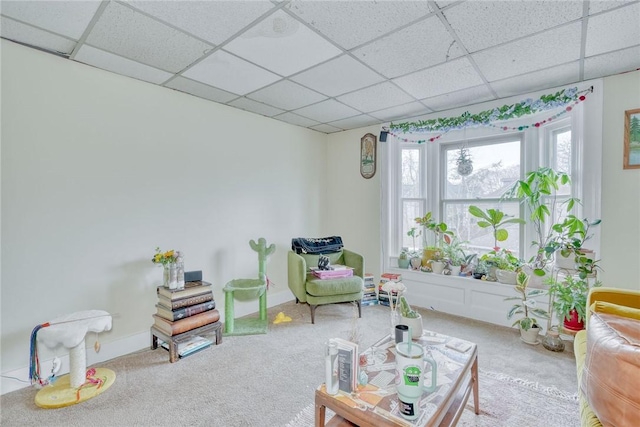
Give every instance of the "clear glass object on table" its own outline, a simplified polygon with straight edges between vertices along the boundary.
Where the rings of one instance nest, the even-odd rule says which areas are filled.
[[[390,343],[393,339],[391,336],[387,336],[380,340],[375,343],[365,351],[367,358],[367,366],[371,366],[380,365],[385,363],[387,359],[387,350]]]

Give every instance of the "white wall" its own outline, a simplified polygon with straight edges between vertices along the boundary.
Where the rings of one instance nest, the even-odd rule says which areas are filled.
[[[374,274],[375,278],[379,278],[381,271],[380,209],[380,169],[382,162],[380,155],[380,142],[378,142],[377,170],[375,175],[367,180],[360,175],[360,140],[367,133],[371,133],[379,137],[380,125],[328,135],[326,176],[323,180],[328,186],[327,204],[324,213],[326,219],[325,226],[326,234],[343,236],[345,247],[364,255],[366,272]]]
[[[602,266],[604,270],[602,277],[605,285],[629,289],[640,290],[640,169],[623,170],[624,111],[640,108],[640,70],[610,77],[604,79],[603,149],[602,238]]]
[[[257,277],[257,255],[250,248],[247,241],[261,237],[278,246],[268,265],[268,275],[275,284],[268,297],[269,305],[294,298],[287,287],[286,252],[293,236],[321,234],[325,207],[326,161],[326,135],[76,63],[2,40],[2,152],[1,161],[2,195],[1,373],[27,367],[30,332],[35,326],[63,314],[89,309],[104,309],[114,315],[112,332],[101,334],[102,353],[118,355],[108,344],[129,339],[137,349],[146,347],[156,299],[155,290],[163,272],[150,261],[156,247],[183,250],[186,270],[203,270],[204,279],[214,283],[214,293],[219,309],[224,307],[223,285],[232,278]],[[239,314],[257,310],[257,301],[236,308]],[[42,360],[68,351],[43,351]]]

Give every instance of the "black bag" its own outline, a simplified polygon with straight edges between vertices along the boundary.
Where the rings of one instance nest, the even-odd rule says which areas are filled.
[[[343,249],[343,244],[340,236],[330,236],[332,237],[316,238],[292,238],[292,250],[297,254],[324,254],[333,252],[337,252]]]

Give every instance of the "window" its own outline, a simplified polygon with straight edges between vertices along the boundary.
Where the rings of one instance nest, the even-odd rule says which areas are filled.
[[[519,132],[505,133],[495,129],[469,129],[448,134],[434,142],[420,144],[394,141],[392,137],[387,144],[388,164],[383,200],[387,200],[385,224],[385,253],[389,254],[387,260],[398,255],[402,247],[417,249],[424,247],[422,237],[414,239],[406,234],[416,225],[415,218],[431,211],[436,221],[443,221],[474,252],[485,253],[494,247],[493,229],[476,226],[478,219],[469,213],[469,206],[474,205],[484,210],[490,208],[499,209],[507,215],[528,220],[529,213],[518,200],[503,199],[504,192],[529,171],[545,166],[571,174],[572,183],[561,188],[556,201],[555,216],[559,220],[566,211],[561,204],[571,197],[581,198],[579,168],[579,149],[578,139],[572,129],[572,117],[567,117],[540,128],[528,128]],[[524,259],[532,257],[535,250],[528,243],[534,240],[534,231],[528,221],[526,225],[510,224],[506,227],[509,234],[508,239],[498,243],[500,247],[508,249]],[[464,147],[473,160],[473,172],[467,176],[461,176],[455,163]]]
[[[488,252],[495,246],[491,228],[481,228],[476,225],[478,219],[469,214],[469,206],[474,205],[481,209],[498,208],[507,214],[516,217],[520,217],[519,201],[500,201],[504,192],[521,178],[521,157],[522,133],[506,137],[443,145],[440,147],[442,163],[442,171],[441,178],[443,182],[440,200],[442,219],[462,241],[466,241],[469,248],[478,252]],[[459,157],[461,149],[466,149],[473,162],[473,172],[467,176],[461,176],[458,170],[456,161]],[[509,238],[500,244],[500,246],[519,253],[519,227],[515,224],[508,228]]]

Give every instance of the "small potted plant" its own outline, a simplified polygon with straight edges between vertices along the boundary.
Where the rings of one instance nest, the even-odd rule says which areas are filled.
[[[449,230],[447,224],[443,222],[437,223],[432,217],[432,212],[428,212],[422,217],[415,218],[416,223],[424,228],[423,237],[423,250],[422,265],[433,269],[431,265],[430,261],[436,259],[437,254],[442,248],[444,236],[453,237],[453,232]],[[425,233],[429,230],[429,234]]]
[[[473,273],[473,277],[476,279],[481,279],[486,280],[489,273],[489,265],[486,261],[480,260],[477,264],[475,268]]]
[[[413,250],[409,252],[408,256],[410,265],[413,270],[419,270],[422,263],[419,251],[416,245],[416,238],[421,235],[421,231],[416,228],[417,227],[412,227],[407,233],[408,236],[412,237],[413,241]]]
[[[481,256],[481,260],[486,261],[490,266],[489,277],[490,275],[490,280],[497,280],[501,283],[515,285],[517,273],[520,269],[522,265],[522,261],[510,251],[505,249],[497,249]]]
[[[443,257],[450,275],[457,276],[460,274],[462,266],[466,260],[466,256],[463,247],[463,242],[460,242],[458,238],[454,236],[449,242],[444,244],[442,249]]]
[[[522,271],[517,274],[515,290],[519,293],[519,296],[506,298],[505,300],[519,300],[519,303],[513,305],[507,314],[507,318],[510,319],[519,314],[523,316],[513,322],[512,326],[518,326],[520,330],[522,340],[526,343],[534,345],[538,343],[538,335],[541,329],[537,319],[539,318],[548,319],[549,317],[547,310],[537,307],[537,303],[534,298],[545,294],[545,291],[541,289],[528,290],[529,276]]]
[[[423,329],[422,318],[420,314],[411,308],[406,299],[404,295],[399,296],[400,320],[400,324],[404,324],[410,327],[412,332],[412,339],[419,339],[422,335]]]
[[[584,320],[586,319],[587,305],[587,298],[589,290],[589,284],[587,280],[569,275],[560,280],[551,280],[547,281],[552,299],[552,304],[554,311],[558,314],[558,318],[563,320],[563,328],[572,331],[579,331],[584,329]],[[593,286],[601,286],[600,282],[596,282]]]
[[[399,255],[398,260],[398,267],[404,269],[408,268],[410,263],[409,257],[408,254],[408,248],[404,247],[403,247]]]

